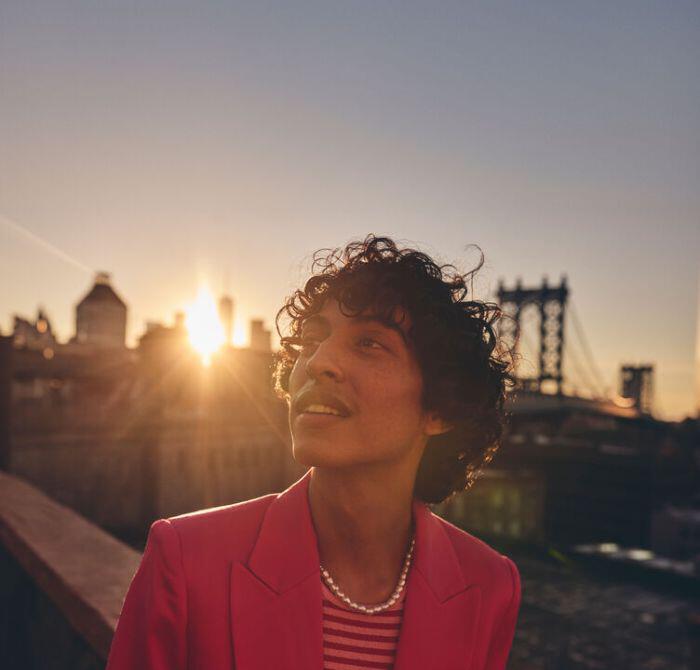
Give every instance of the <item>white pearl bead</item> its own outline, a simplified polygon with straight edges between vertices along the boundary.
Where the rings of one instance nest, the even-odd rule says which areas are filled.
[[[388,600],[380,605],[370,606],[355,603],[347,596],[342,591],[332,578],[326,569],[320,564],[320,572],[329,588],[341,601],[345,603],[352,609],[369,614],[374,614],[385,610],[393,606],[398,600],[402,592],[405,587],[407,575],[410,565],[415,544],[415,536],[412,540],[404,562],[403,568],[396,588]]]

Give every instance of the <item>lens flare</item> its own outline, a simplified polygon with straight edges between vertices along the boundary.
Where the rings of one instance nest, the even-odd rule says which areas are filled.
[[[204,365],[209,367],[213,356],[225,342],[224,328],[219,316],[214,298],[211,293],[205,286],[199,290],[196,300],[185,309],[185,323],[188,333],[190,343],[200,356]]]

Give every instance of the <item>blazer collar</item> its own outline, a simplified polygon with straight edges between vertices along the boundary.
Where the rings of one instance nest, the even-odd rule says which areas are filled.
[[[310,476],[309,471],[305,476],[272,501],[266,512],[254,547],[247,564],[235,563],[231,565],[230,582],[231,630],[236,667],[242,670],[295,670],[302,668],[321,670],[323,665],[322,605],[317,540],[308,503],[308,487]],[[481,588],[468,577],[479,572],[469,563],[478,559],[462,554],[463,571],[443,522],[433,515],[424,504],[416,500],[413,504],[416,538],[414,561],[408,575],[406,601],[394,670],[448,670],[469,667],[477,646],[479,623],[481,616]]]
[[[303,477],[278,496],[270,505],[265,515],[256,543],[249,560],[248,567],[257,577],[277,593],[283,593],[301,582],[311,574],[319,572],[319,558],[317,540],[308,502],[308,490],[311,473],[310,469]],[[439,602],[443,602],[470,585],[470,581],[462,572],[455,551],[442,522],[429,509],[423,502],[413,499],[413,515],[415,523],[415,542],[413,569],[419,572]]]

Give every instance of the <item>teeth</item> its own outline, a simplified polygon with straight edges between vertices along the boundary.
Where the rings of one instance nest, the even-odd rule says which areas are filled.
[[[307,413],[330,414],[338,416],[342,416],[339,411],[332,407],[320,404],[311,404],[302,411]]]

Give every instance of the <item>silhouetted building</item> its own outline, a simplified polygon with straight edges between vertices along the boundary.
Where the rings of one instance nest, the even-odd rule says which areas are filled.
[[[23,348],[40,351],[50,350],[52,353],[56,346],[56,339],[53,333],[50,321],[48,317],[40,307],[34,322],[18,316],[14,316],[13,339],[13,343],[16,348]]]
[[[251,320],[250,343],[250,349],[257,352],[266,353],[271,352],[271,331],[264,329],[263,320],[257,319]]]
[[[681,503],[692,495],[697,477],[690,449],[684,447],[676,425],[655,420],[633,408],[620,407],[608,402],[568,397],[521,392],[510,406],[511,416],[507,437],[493,462],[496,468],[518,472],[528,470],[541,473],[544,490],[544,535],[546,539],[566,545],[585,542],[616,542],[625,546],[650,547],[651,513],[671,501]]]
[[[233,334],[234,312],[234,304],[232,298],[228,296],[222,296],[219,301],[218,310],[220,319],[224,329],[225,339],[225,344],[231,346]]]
[[[176,314],[173,327],[150,322],[134,350],[124,346],[127,307],[110,285],[108,276],[100,274],[91,290],[77,307],[77,336],[68,344],[57,344],[54,355],[46,357],[45,350],[11,346],[14,337],[0,338],[0,466],[40,486],[43,490],[107,528],[131,535],[148,527],[155,518],[255,497],[285,488],[300,475],[291,459],[286,405],[272,393],[270,335],[258,321],[252,340],[261,351],[224,347],[207,368],[189,341],[183,314]],[[35,337],[50,330],[41,313],[35,324],[20,322],[23,334]]]
[[[651,414],[652,410],[653,378],[653,365],[622,365],[620,372],[620,396],[634,401],[634,407],[644,414]]]
[[[82,345],[89,345],[99,348],[121,348],[125,347],[127,313],[127,306],[110,285],[110,274],[99,271],[95,279],[94,285],[88,293],[78,304],[76,308],[76,334],[74,338],[75,342]]]
[[[184,324],[184,316],[180,313],[176,313],[174,326],[170,327],[157,322],[150,321],[146,323],[146,332],[138,339],[138,347],[139,359],[144,362],[150,367],[154,366],[159,369],[161,373],[187,358],[190,363],[196,359],[194,352],[188,344],[187,331]]]
[[[476,534],[480,537],[502,538],[514,541],[539,543],[545,539],[544,518],[544,504],[545,488],[543,474],[533,470],[524,469],[516,471],[503,470],[487,467],[469,490],[458,493],[436,507],[438,513],[460,527]]]

